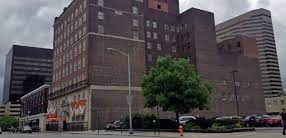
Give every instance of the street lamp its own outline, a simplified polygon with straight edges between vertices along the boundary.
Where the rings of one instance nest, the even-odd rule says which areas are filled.
[[[134,133],[132,125],[132,105],[131,90],[131,74],[130,70],[131,72],[130,67],[130,57],[129,53],[126,53],[120,50],[113,48],[107,48],[107,50],[112,51],[114,51],[120,53],[125,56],[127,56],[128,60],[128,89],[129,93],[128,97],[129,113],[129,123],[130,121],[129,126],[130,124],[129,129],[129,134],[133,134]]]
[[[237,115],[240,116],[239,108],[239,104],[237,90],[236,80],[235,73],[239,72],[236,70],[234,70],[231,72],[233,76],[234,87],[235,89],[235,95],[236,103]]]
[[[29,122],[28,124],[29,121],[29,118],[28,118],[31,113],[30,108],[27,112],[27,120],[26,125],[29,126]]]

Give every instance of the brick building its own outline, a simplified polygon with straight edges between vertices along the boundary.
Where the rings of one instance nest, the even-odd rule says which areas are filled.
[[[239,16],[233,18],[217,25],[216,30],[217,41],[220,42],[229,39],[233,38],[239,35],[243,35],[255,38],[257,42],[258,56],[260,64],[261,74],[265,98],[277,97],[282,91],[282,86],[280,72],[278,59],[277,54],[275,38],[274,32],[271,15],[271,11],[264,9],[256,9],[251,11],[250,11]]]
[[[29,125],[33,130],[34,131],[38,131],[42,132],[46,131],[47,114],[48,102],[48,94],[51,88],[51,86],[49,85],[44,85],[40,87],[21,97],[21,112],[20,125],[20,129],[24,129],[22,128],[26,125]]]
[[[54,29],[54,62],[52,90],[49,96],[49,104],[48,115],[58,121],[53,122],[53,125],[65,130],[73,130],[94,129],[98,127],[103,127],[105,124],[118,119],[128,113],[128,107],[126,97],[128,94],[128,85],[127,58],[123,55],[119,53],[108,51],[107,48],[114,48],[130,54],[131,60],[131,87],[133,99],[133,112],[145,110],[143,107],[144,100],[140,93],[140,81],[142,77],[155,63],[158,56],[163,56],[170,55],[177,58],[182,57],[186,58],[193,64],[200,75],[205,79],[211,82],[215,85],[215,89],[213,93],[212,110],[208,112],[196,112],[196,114],[207,115],[220,115],[224,113],[218,109],[221,104],[217,104],[216,98],[220,96],[220,88],[219,84],[223,83],[222,79],[224,75],[229,76],[220,65],[224,62],[219,54],[219,50],[216,46],[216,39],[213,13],[193,8],[179,14],[179,0],[116,0],[74,0],[63,12],[60,16],[55,18]],[[229,107],[227,112],[231,112],[234,107]],[[164,113],[163,116],[167,117],[168,113]]]

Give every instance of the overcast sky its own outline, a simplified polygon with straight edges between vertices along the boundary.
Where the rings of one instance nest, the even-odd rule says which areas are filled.
[[[69,4],[72,0],[0,0],[0,94],[3,90],[3,83],[5,60],[5,56],[13,44],[27,45],[39,47],[52,48],[52,33],[53,29],[52,26],[54,17],[60,14],[63,8]],[[265,8],[271,10],[275,33],[281,72],[284,79],[286,76],[286,47],[285,49],[286,43],[285,37],[286,33],[286,20],[284,12],[286,12],[285,5],[286,7],[286,0],[180,0],[180,4],[181,12],[189,8],[194,7],[210,11],[215,13],[215,17],[216,23],[219,23],[253,9],[260,8]],[[0,100],[2,100],[1,96]]]

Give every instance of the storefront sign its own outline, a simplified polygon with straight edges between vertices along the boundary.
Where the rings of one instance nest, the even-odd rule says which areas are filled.
[[[86,105],[86,100],[78,100],[80,101],[71,102],[70,105],[70,113],[73,115],[80,115],[84,114]]]

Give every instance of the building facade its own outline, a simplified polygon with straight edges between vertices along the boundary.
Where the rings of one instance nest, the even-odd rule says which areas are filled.
[[[286,96],[282,96],[280,97],[266,98],[265,100],[266,112],[270,114],[271,114],[275,113],[273,114],[281,113],[283,108],[286,108]]]
[[[29,125],[32,129],[34,131],[38,132],[42,132],[46,131],[47,114],[48,102],[48,94],[51,88],[51,86],[49,85],[44,85],[40,87],[21,97],[21,116],[19,124],[20,124],[20,128],[21,130],[25,127],[23,126]]]
[[[6,56],[5,75],[4,82],[3,99],[3,103],[12,102],[19,102],[21,97],[42,85],[51,83],[52,77],[52,55],[53,53],[51,49],[47,49],[32,47],[13,45],[12,47]]]
[[[219,67],[221,71],[225,72],[225,74],[219,74],[220,79],[215,86],[217,93],[213,100],[216,102],[216,112],[219,112],[219,116],[232,115],[238,114],[242,116],[254,114],[265,114],[264,97],[263,90],[262,86],[258,56],[257,52],[256,39],[245,36],[240,36],[234,38],[223,41],[217,45],[218,49],[219,57],[221,61]],[[238,108],[236,105],[237,102]]]
[[[97,115],[100,115],[101,126],[111,120],[117,119],[119,114],[126,113],[128,109],[126,98],[128,86],[127,57],[119,53],[112,51],[108,51],[107,48],[116,48],[129,54],[131,61],[131,88],[133,91],[133,97],[134,101],[143,101],[137,99],[141,97],[139,93],[140,79],[143,75],[145,71],[145,54],[143,22],[143,1],[139,0],[123,0],[119,1],[109,0],[75,0],[68,6],[60,16],[55,19],[54,50],[54,58],[53,85],[52,92],[50,93],[49,110],[48,115],[53,118],[58,118],[62,121],[53,121],[50,125],[60,126],[59,130],[72,130],[95,129],[97,126]],[[134,102],[134,112],[136,109],[135,104]],[[106,99],[102,97],[111,97]]]
[[[282,90],[282,86],[280,73],[278,60],[277,55],[275,40],[272,22],[271,15],[270,11],[263,9],[257,9],[244,14],[239,16],[217,25],[216,28],[217,41],[220,42],[228,39],[233,38],[239,35],[245,35],[251,37],[256,38],[261,72],[262,79],[265,97],[276,97]]]
[[[21,105],[20,104],[8,102],[9,103],[4,104],[0,106],[0,117],[8,116],[17,117],[15,118],[19,119],[21,112],[20,113],[21,109]]]
[[[234,92],[231,83],[231,74],[225,71],[225,67],[233,64],[223,65],[225,59],[220,55],[219,50],[216,45],[216,37],[213,13],[193,8],[179,14],[179,0],[122,0],[118,1],[110,0],[74,0],[63,12],[60,16],[55,18],[54,29],[54,61],[52,90],[49,95],[48,116],[49,124],[56,130],[81,130],[101,128],[112,121],[117,120],[128,114],[128,106],[126,98],[128,94],[128,73],[127,58],[124,53],[129,54],[131,61],[131,86],[133,103],[132,108],[133,112],[143,111],[148,113],[153,111],[144,108],[144,99],[140,92],[141,91],[140,84],[141,78],[155,65],[156,61],[159,56],[171,56],[175,58],[187,58],[194,66],[197,72],[206,80],[214,84],[215,88],[212,95],[213,99],[210,111],[198,111],[193,113],[203,116],[233,115],[237,113],[234,109],[235,102],[232,101],[223,111],[220,107],[226,103],[216,101],[223,98],[222,91]],[[248,95],[248,99],[243,106],[241,114],[264,112],[266,111],[258,106],[256,110],[247,108],[248,104],[256,104],[260,103],[260,99],[253,96],[258,92],[254,92]],[[253,76],[253,82],[259,87],[255,73],[246,75],[241,70],[239,80],[244,80],[248,75]],[[162,117],[173,117],[173,114],[165,113],[161,113]],[[241,89],[241,91],[249,91],[247,90],[259,91],[259,88],[253,87],[253,89]],[[250,62],[245,58],[239,67]],[[111,51],[107,49],[112,48],[124,52],[123,54],[117,51]],[[229,86],[225,87],[223,77],[228,81]],[[251,62],[256,67],[255,61]]]

